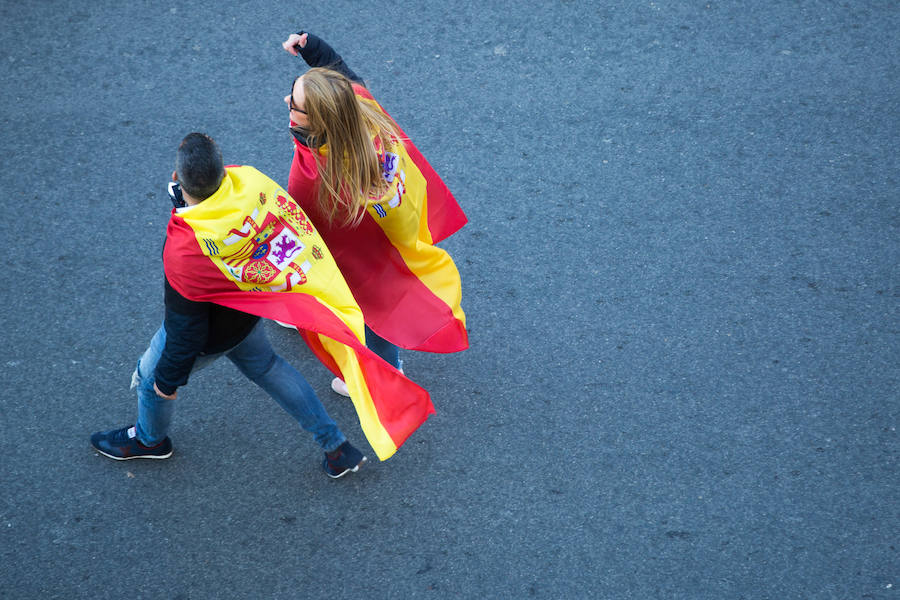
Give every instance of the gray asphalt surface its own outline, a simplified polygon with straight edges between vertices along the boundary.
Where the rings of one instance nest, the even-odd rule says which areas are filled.
[[[493,2],[297,3],[0,2],[0,184],[6,216],[0,224],[7,255],[0,316],[4,342],[0,348],[0,597],[14,599],[87,598],[276,598],[896,599],[900,588],[898,479],[898,189],[900,10],[896,2]],[[88,447],[89,433],[133,422],[136,402],[127,388],[133,366],[162,317],[161,245],[169,206],[164,191],[179,140],[192,130],[216,137],[229,163],[252,164],[286,186],[292,147],[282,98],[304,66],[279,48],[288,33],[302,28],[317,32],[337,48],[443,175],[470,218],[470,225],[445,243],[461,270],[472,348],[455,356],[404,354],[406,371],[430,391],[438,411],[392,459],[335,482],[323,476],[315,443],[225,360],[196,376],[180,395],[171,461],[112,462]],[[367,448],[350,404],[328,391],[329,376],[295,335],[274,325],[268,329],[277,348],[304,372],[351,439]]]

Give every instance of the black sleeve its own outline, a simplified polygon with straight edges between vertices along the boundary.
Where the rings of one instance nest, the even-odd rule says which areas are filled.
[[[306,46],[302,48],[298,46],[297,48],[301,56],[310,67],[325,67],[340,72],[354,82],[364,85],[364,83],[360,77],[346,65],[341,56],[328,44],[323,40],[317,36],[308,32],[300,32],[301,34],[306,33],[308,37]]]
[[[204,349],[209,333],[209,303],[190,301],[177,292],[166,279],[165,284],[165,319],[166,343],[154,374],[156,384],[160,391],[170,396],[180,386],[186,384],[197,355]]]

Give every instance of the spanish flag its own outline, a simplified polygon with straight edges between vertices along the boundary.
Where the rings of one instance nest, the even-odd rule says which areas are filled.
[[[315,152],[327,157],[327,145],[315,151],[295,140],[296,148],[289,179],[288,190],[315,223],[333,255],[364,315],[366,324],[380,336],[401,347],[414,350],[446,353],[464,350],[469,347],[464,313],[461,307],[461,286],[459,272],[448,253],[434,245],[460,229],[468,220],[445,184],[415,146],[398,127],[403,142],[388,148],[375,147],[383,166],[385,179],[392,185],[383,197],[372,199],[361,224],[354,228],[331,226],[316,208],[319,180]],[[354,86],[357,96],[384,112],[364,87]]]
[[[216,194],[187,210],[174,211],[168,225],[164,259],[166,277],[175,290],[190,300],[211,302],[296,326],[320,361],[346,382],[366,437],[381,461],[388,458],[435,411],[428,393],[364,346],[363,316],[324,241],[300,207],[279,185],[251,166],[231,166]]]

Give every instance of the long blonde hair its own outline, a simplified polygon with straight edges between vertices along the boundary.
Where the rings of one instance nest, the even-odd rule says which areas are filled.
[[[355,226],[361,222],[370,199],[378,200],[387,192],[389,184],[385,179],[372,137],[380,139],[381,148],[386,150],[398,143],[399,135],[391,119],[372,105],[355,96],[350,80],[342,74],[326,68],[312,68],[302,78],[304,97],[304,107],[309,123],[306,133],[308,144],[316,156],[320,182],[318,193],[319,212],[331,222],[346,226]],[[316,149],[324,145],[327,155],[327,161]]]

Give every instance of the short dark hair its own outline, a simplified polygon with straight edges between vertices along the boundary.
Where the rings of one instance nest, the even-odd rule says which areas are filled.
[[[225,175],[224,164],[220,150],[214,140],[205,134],[195,132],[187,135],[180,144],[177,151],[175,168],[179,182],[184,192],[198,200],[204,200],[215,193],[219,187]]]

